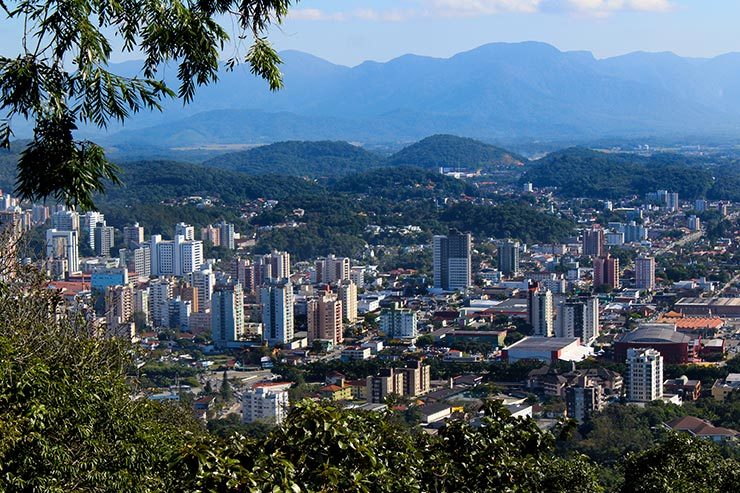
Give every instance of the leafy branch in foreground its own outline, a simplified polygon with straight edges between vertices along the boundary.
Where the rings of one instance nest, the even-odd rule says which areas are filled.
[[[281,59],[266,37],[270,24],[282,22],[291,0],[134,0],[118,1],[96,0],[3,0],[0,5],[6,24],[23,24],[22,49],[16,57],[0,56],[0,146],[7,148],[13,135],[13,118],[21,118],[35,123],[34,139],[19,161],[17,191],[21,197],[30,200],[52,198],[86,209],[93,208],[92,195],[103,191],[106,179],[117,185],[117,169],[106,160],[101,148],[92,143],[75,141],[73,134],[79,123],[105,128],[112,122],[124,122],[132,114],[144,110],[160,110],[165,99],[179,96],[186,104],[193,99],[197,87],[217,81],[220,55],[230,37],[216,19],[232,16],[239,31],[236,37],[252,41],[244,60],[254,74],[266,80],[273,91],[282,88]],[[140,76],[124,77],[107,69],[117,43],[123,52],[141,52],[145,57]],[[159,70],[168,63],[176,63],[179,88],[174,90],[158,77]],[[235,56],[226,63],[230,69],[241,61]]]

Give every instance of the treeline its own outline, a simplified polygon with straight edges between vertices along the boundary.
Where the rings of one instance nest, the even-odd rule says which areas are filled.
[[[232,170],[255,175],[278,174],[297,176],[328,177],[365,171],[381,164],[383,158],[367,151],[361,147],[338,141],[286,141],[258,147],[244,151],[228,153],[203,162],[206,166]]]
[[[482,206],[469,203],[460,203],[452,206],[442,212],[439,220],[452,228],[472,233],[477,236],[500,238],[514,237],[526,242],[553,242],[562,240],[573,232],[574,226],[571,221],[541,211],[526,202],[507,202],[502,204],[491,206]]]
[[[729,163],[723,166],[716,166],[708,160],[676,154],[659,154],[648,156],[614,153],[605,153],[583,148],[571,148],[552,153],[532,163],[522,177],[522,182],[530,182],[539,187],[557,187],[560,195],[567,197],[618,198],[634,195],[641,195],[661,189],[678,192],[682,199],[704,198],[738,200],[740,192],[736,185],[740,184],[740,175],[736,166]]]
[[[433,135],[410,145],[386,158],[346,142],[322,141],[295,141],[279,142],[247,150],[224,154],[203,162],[207,166],[239,171],[251,174],[278,174],[315,177],[340,177],[381,167],[411,166],[437,172],[440,167],[491,170],[500,166],[519,165],[526,162],[526,158],[501,148],[473,139],[449,135]]]
[[[471,196],[478,195],[475,187],[466,182],[415,166],[399,166],[397,167],[381,167],[362,173],[347,176],[331,184],[329,188],[342,192],[366,194],[372,196],[402,199],[459,196],[464,194]]]

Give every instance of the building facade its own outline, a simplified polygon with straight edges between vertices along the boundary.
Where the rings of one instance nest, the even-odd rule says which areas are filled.
[[[472,282],[471,247],[471,234],[452,234],[445,236],[436,234],[433,238],[433,265],[434,287],[448,291],[463,290],[470,286]]]
[[[626,380],[627,396],[628,400],[634,402],[650,402],[662,398],[663,394],[663,358],[657,350],[653,349],[628,349],[626,362],[627,364],[627,376]]]
[[[263,331],[263,337],[270,345],[285,344],[293,340],[294,336],[294,297],[292,284],[285,279],[284,281],[275,282],[265,285],[261,289],[261,296]]]

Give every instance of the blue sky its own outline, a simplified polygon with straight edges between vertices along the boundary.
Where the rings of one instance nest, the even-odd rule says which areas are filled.
[[[444,57],[490,42],[511,42],[532,40],[548,42],[563,50],[590,50],[598,57],[612,56],[635,51],[671,51],[684,56],[712,56],[732,51],[740,51],[740,35],[736,29],[740,16],[740,1],[736,0],[376,0],[304,0],[297,3],[282,27],[272,29],[271,38],[279,49],[299,49],[340,64],[355,65],[367,59],[383,61],[408,53]],[[17,54],[20,29],[6,23],[0,31],[0,54]],[[115,61],[136,57],[135,53],[114,56]]]
[[[548,42],[563,50],[590,50],[599,58],[635,51],[671,51],[684,56],[712,56],[731,51],[740,51],[740,35],[736,29],[740,17],[740,1],[736,0],[394,0],[305,0],[298,3],[281,29],[273,32],[273,40],[281,49],[290,48],[309,52],[337,63],[353,65],[367,59],[383,61],[407,53],[445,57],[486,43],[500,41],[511,42],[533,40]]]

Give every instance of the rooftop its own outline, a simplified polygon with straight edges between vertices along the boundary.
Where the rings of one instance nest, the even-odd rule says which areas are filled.
[[[740,307],[740,298],[731,298],[727,297],[719,298],[710,298],[688,297],[680,299],[677,303],[677,305],[690,306],[733,306]]]
[[[633,331],[623,335],[617,342],[626,343],[653,343],[657,344],[678,343],[683,343],[688,344],[691,339],[688,335],[666,328],[657,327],[654,325],[666,325],[664,324],[653,324],[650,326],[643,326]]]
[[[703,436],[707,437],[716,436],[734,437],[740,434],[736,431],[731,429],[720,427],[716,427],[707,421],[691,416],[683,416],[685,417],[677,418],[665,424],[673,430],[688,432],[696,436]]]
[[[578,344],[579,339],[577,338],[539,337],[526,337],[507,347],[506,350],[516,349],[521,350],[556,351],[561,349],[574,343]]]

